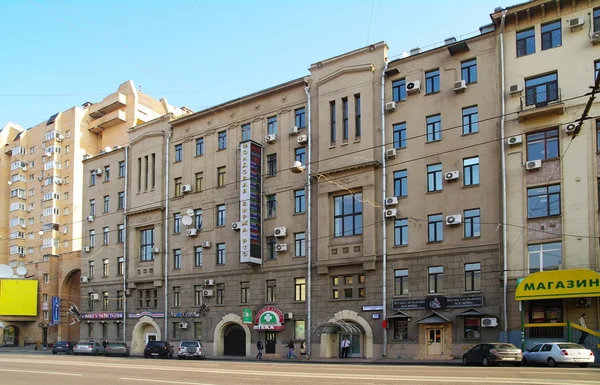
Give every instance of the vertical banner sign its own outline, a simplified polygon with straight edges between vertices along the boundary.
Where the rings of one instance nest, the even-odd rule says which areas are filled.
[[[262,159],[262,147],[257,143],[250,141],[245,141],[240,144],[241,154],[241,162],[240,177],[241,181],[240,192],[240,263],[262,264],[262,250],[261,207],[262,186],[261,181]]]
[[[52,317],[51,324],[56,325],[60,324],[60,298],[57,296],[53,296],[52,299]]]

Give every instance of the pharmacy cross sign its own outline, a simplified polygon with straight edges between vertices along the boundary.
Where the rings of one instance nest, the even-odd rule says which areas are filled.
[[[255,318],[254,330],[260,330],[277,331],[284,330],[283,321],[284,323],[284,317],[282,312],[277,307],[267,306],[258,311]]]

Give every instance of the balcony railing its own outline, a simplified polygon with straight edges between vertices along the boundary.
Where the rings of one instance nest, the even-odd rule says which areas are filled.
[[[526,94],[520,98],[520,110],[518,114],[519,120],[523,121],[527,118],[548,114],[564,114],[564,104],[561,98],[561,88],[547,88],[547,90],[535,92],[526,92],[529,90],[525,90]]]

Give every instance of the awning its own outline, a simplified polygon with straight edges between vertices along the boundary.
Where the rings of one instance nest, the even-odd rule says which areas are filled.
[[[434,311],[432,311],[432,314],[427,315],[427,316],[416,321],[416,323],[421,324],[429,324],[446,323],[451,322],[449,319]]]
[[[600,273],[587,269],[569,269],[567,270],[556,270],[539,272],[531,274],[523,279],[518,281],[515,296],[516,301],[528,300],[543,299],[577,298],[584,297],[600,297]]]
[[[401,318],[411,318],[410,316],[405,313],[401,311],[397,311],[397,312],[387,317],[388,319]]]
[[[316,328],[315,332],[326,333],[338,333],[340,332],[345,333],[356,334],[360,334],[364,333],[364,329],[360,325],[343,321],[335,321],[333,322],[326,322],[320,325]]]
[[[483,316],[484,314],[473,308],[469,308],[469,309],[458,314],[456,315],[459,316]]]

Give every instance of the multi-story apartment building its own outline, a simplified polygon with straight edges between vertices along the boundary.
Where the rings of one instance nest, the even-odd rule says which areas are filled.
[[[505,330],[511,342],[528,347],[547,338],[555,340],[579,335],[579,330],[567,331],[566,322],[577,322],[582,313],[587,313],[587,328],[598,330],[600,284],[598,236],[599,126],[595,118],[599,109],[594,103],[588,111],[590,119],[580,120],[590,98],[588,94],[600,67],[599,59],[600,3],[596,1],[532,1],[504,9],[498,9],[492,14],[500,44],[499,51],[504,75],[502,92],[505,104],[505,144],[506,183],[505,200],[507,233],[504,258],[506,262],[508,324]],[[532,327],[536,324],[556,327]]]
[[[81,160],[88,154],[96,154],[102,149],[121,145],[127,129],[176,109],[170,107],[164,99],[159,101],[136,90],[130,80],[120,85],[117,91],[97,103],[85,103],[80,107],[75,106],[63,112],[52,115],[48,120],[26,130],[11,124],[2,131],[4,146],[2,158],[3,182],[7,199],[1,203],[3,248],[0,261],[14,268],[22,267],[17,275],[21,278],[36,278],[39,282],[38,303],[37,315],[2,314],[1,318],[7,326],[4,331],[5,339],[15,344],[31,343],[38,340],[48,344],[60,339],[76,339],[79,335],[79,323],[69,313],[70,308],[76,312],[80,302],[80,254],[82,239],[88,239],[88,234],[82,234],[81,230],[88,206],[82,202],[84,189],[87,189],[90,174],[84,172]],[[99,184],[111,172],[107,169],[98,178]]]

